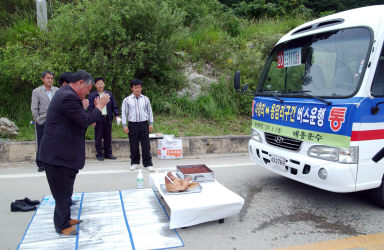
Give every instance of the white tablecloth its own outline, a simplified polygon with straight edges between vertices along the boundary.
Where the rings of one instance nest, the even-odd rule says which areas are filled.
[[[171,211],[170,218],[170,229],[176,228],[185,227],[201,223],[220,219],[235,215],[239,213],[244,203],[244,199],[242,197],[231,191],[217,181],[200,183],[202,187],[202,192],[198,193],[180,194],[175,195],[163,193],[160,188],[160,184],[164,183],[164,179],[165,173],[149,174],[149,181],[150,185],[155,186],[167,204]]]

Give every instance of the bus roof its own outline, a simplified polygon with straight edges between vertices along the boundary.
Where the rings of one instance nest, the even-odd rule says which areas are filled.
[[[280,39],[277,44],[290,40],[309,35],[314,34],[320,33],[332,30],[335,30],[352,27],[361,27],[363,26],[371,28],[374,32],[374,36],[377,37],[376,31],[379,26],[383,16],[384,10],[384,5],[374,5],[376,6],[371,6],[354,9],[334,14],[317,19],[303,24],[292,30]]]

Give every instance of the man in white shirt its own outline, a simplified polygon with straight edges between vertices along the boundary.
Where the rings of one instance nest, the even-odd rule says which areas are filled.
[[[139,143],[141,143],[143,166],[149,171],[154,172],[150,150],[149,133],[153,131],[153,114],[149,98],[146,96],[141,94],[143,82],[139,79],[134,79],[130,81],[132,94],[123,100],[121,111],[124,134],[125,133],[129,135],[131,165],[130,170],[132,171],[139,167],[140,161]]]
[[[37,148],[36,157],[36,161],[39,172],[44,171],[44,168],[41,161],[39,161],[38,156],[39,148],[40,148],[39,144],[41,139],[44,132],[44,126],[49,105],[53,96],[59,88],[52,86],[54,79],[54,74],[50,71],[47,70],[42,73],[42,79],[43,85],[34,89],[32,93],[31,104],[31,109],[35,124],[36,134],[36,144]]]

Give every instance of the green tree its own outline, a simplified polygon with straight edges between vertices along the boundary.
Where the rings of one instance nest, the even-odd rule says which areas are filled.
[[[14,114],[13,119],[17,119],[20,112],[15,109],[29,110],[30,94],[32,89],[41,84],[39,75],[43,70],[48,69],[59,74],[66,71],[86,70],[96,76],[104,76],[110,89],[112,89],[119,102],[131,91],[128,82],[133,76],[143,78],[147,85],[145,89],[150,90],[156,86],[157,90],[167,86],[177,86],[180,82],[174,70],[176,66],[173,44],[169,38],[179,29],[184,19],[183,12],[177,11],[165,2],[157,0],[141,0],[135,1],[117,0],[87,0],[64,4],[60,4],[49,21],[48,32],[40,32],[35,25],[34,32],[30,32],[23,37],[18,37],[12,43],[8,43],[0,48],[0,91],[5,94],[0,96],[0,102],[7,104],[0,107],[1,114]],[[11,96],[22,96],[24,101],[22,107],[13,105]],[[23,114],[29,115],[28,111]]]

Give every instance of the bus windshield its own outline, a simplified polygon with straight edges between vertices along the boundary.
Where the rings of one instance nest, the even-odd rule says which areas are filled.
[[[276,46],[271,53],[265,67],[263,76],[258,87],[258,93],[268,95],[272,93],[286,94],[291,93],[306,93],[312,96],[328,97],[329,98],[348,97],[357,91],[359,81],[363,74],[366,67],[366,60],[371,41],[371,33],[369,29],[360,27],[339,30],[318,34],[308,36],[289,41]]]

